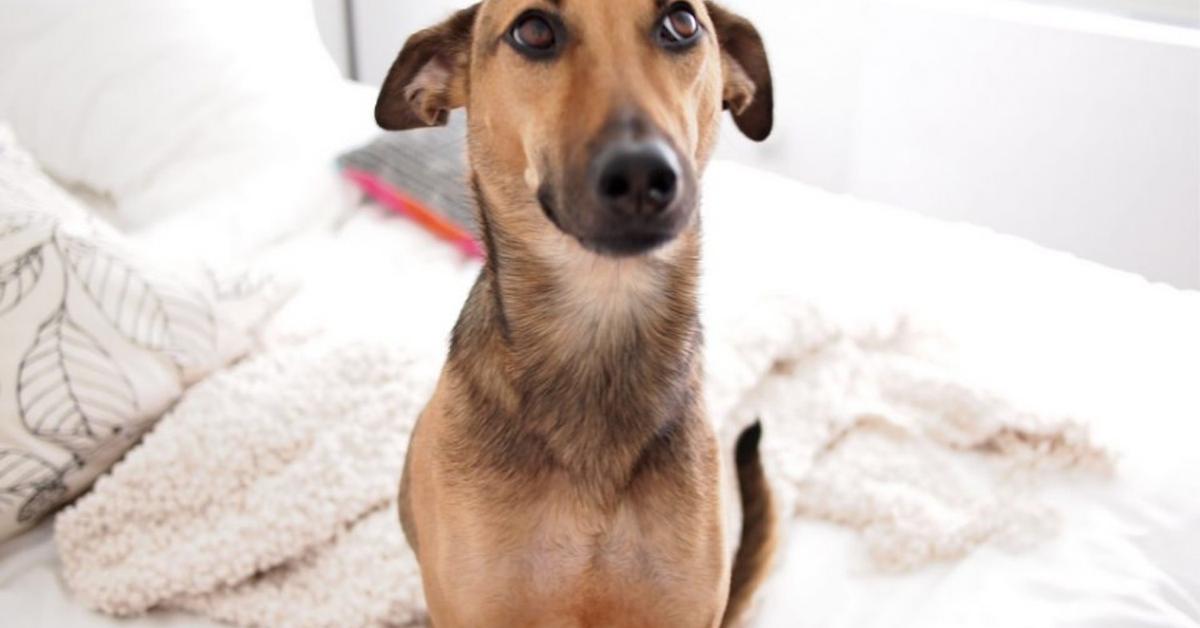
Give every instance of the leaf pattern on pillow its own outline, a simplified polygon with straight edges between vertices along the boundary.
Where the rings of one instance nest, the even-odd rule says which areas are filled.
[[[132,384],[116,362],[90,334],[72,321],[64,305],[40,327],[32,345],[25,354],[19,366],[17,397],[23,422],[33,435],[56,443],[77,454],[89,452],[121,433],[130,417],[137,416],[138,405]]]
[[[9,213],[0,214],[0,239],[21,231],[36,224],[45,224],[50,222],[50,218],[43,214],[17,211]]]
[[[189,293],[176,286],[176,282],[158,280],[140,273],[136,265],[106,250],[102,250],[90,242],[60,234],[56,236],[59,248],[90,299],[118,331],[132,342],[144,348],[169,354],[182,367],[208,363],[216,349],[216,324],[210,304],[203,296]]]
[[[85,489],[110,462],[130,447],[159,416],[161,405],[178,398],[179,390],[225,364],[243,346],[242,318],[267,315],[271,308],[253,292],[241,302],[227,303],[195,268],[142,257],[134,244],[44,176],[32,158],[15,144],[10,131],[0,122],[0,526],[0,540],[61,505],[71,495]],[[236,285],[239,294],[259,287],[247,281]]]
[[[35,287],[44,267],[42,246],[38,246],[10,261],[0,264],[0,317],[15,308],[30,291]]]
[[[63,479],[66,469],[59,469],[42,459],[27,452],[9,449],[0,449],[0,510],[9,511],[20,503],[16,519],[19,524],[35,520],[59,504],[68,491]]]

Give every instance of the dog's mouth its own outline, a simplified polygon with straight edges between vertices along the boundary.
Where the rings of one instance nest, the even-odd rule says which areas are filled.
[[[683,232],[693,211],[690,200],[680,202],[668,212],[661,212],[652,216],[640,217],[613,216],[607,215],[582,199],[571,206],[559,202],[558,198],[579,198],[574,195],[558,195],[550,186],[543,184],[537,192],[537,202],[546,218],[556,229],[575,240],[585,249],[593,253],[610,257],[630,257],[648,254],[674,240]]]
[[[566,232],[558,218],[553,197],[553,193],[549,185],[543,184],[539,187],[537,194],[537,199],[543,213],[546,217],[555,227],[561,231]]]

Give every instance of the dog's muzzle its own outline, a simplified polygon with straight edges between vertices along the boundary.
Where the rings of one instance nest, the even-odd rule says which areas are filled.
[[[574,181],[560,197],[544,187],[539,193],[539,201],[553,223],[592,251],[609,256],[630,256],[646,253],[674,239],[685,229],[694,210],[695,177],[687,163],[666,137],[637,114],[623,112],[613,118],[588,145],[586,159],[568,180]]]
[[[686,222],[690,209],[682,206],[691,182],[681,166],[678,154],[666,140],[655,136],[643,137],[617,137],[604,144],[591,160],[587,175],[587,188],[590,195],[595,228],[584,243],[599,252],[612,255],[635,255],[649,251],[675,238]]]

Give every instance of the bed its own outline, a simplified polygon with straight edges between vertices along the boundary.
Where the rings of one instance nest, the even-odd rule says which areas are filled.
[[[710,235],[708,303],[722,302],[720,288],[751,272],[762,285],[791,285],[830,315],[852,320],[900,310],[954,341],[955,366],[1018,390],[1086,423],[1091,437],[1114,455],[1112,474],[1060,473],[1042,480],[1037,494],[1054,515],[1054,532],[1020,549],[983,542],[961,556],[898,569],[883,569],[865,554],[861,529],[816,517],[788,518],[778,566],[764,589],[754,625],[763,627],[972,626],[1200,627],[1200,343],[1200,294],[1175,289],[969,225],[940,223],[914,213],[839,196],[723,161],[709,171],[705,192],[706,227]],[[325,61],[313,61],[307,72],[245,87],[254,65],[224,75],[236,97],[203,92],[198,101],[170,103],[181,111],[204,110],[191,117],[157,117],[163,102],[140,113],[139,103],[171,96],[169,87],[155,87],[153,63],[115,88],[101,83],[113,75],[93,73],[98,106],[74,105],[92,59],[56,60],[60,71],[38,89],[2,92],[0,111],[52,172],[70,180],[89,181],[106,192],[87,196],[96,210],[149,248],[221,261],[256,259],[309,274],[308,300],[338,301],[336,286],[344,269],[376,265],[372,280],[388,281],[388,263],[401,263],[429,237],[416,227],[365,204],[331,169],[335,155],[370,138],[373,89],[340,81]],[[0,613],[11,626],[206,626],[215,621],[177,608],[120,620],[86,608],[67,587],[48,521],[0,547]],[[89,21],[61,17],[71,3],[50,3],[0,29],[0,51],[20,60],[0,69],[0,88],[27,82]],[[115,2],[105,19],[114,38],[135,28],[138,18],[164,25],[164,45],[181,65],[194,62],[196,41],[212,42],[209,30],[235,14],[181,2],[188,26],[180,26],[178,9],[149,9],[145,2]],[[405,277],[387,289],[422,294],[425,304],[403,324],[438,345],[477,266],[445,250],[445,275]],[[334,303],[323,308],[284,310],[279,335],[295,335],[331,319],[370,329],[385,329],[384,313],[340,310]],[[275,47],[316,55],[310,18],[267,2],[258,18],[274,20],[289,37]],[[202,56],[205,68],[246,56],[248,44],[267,67],[279,60],[248,30]],[[313,98],[300,111],[279,112],[299,89]],[[118,52],[135,59],[146,50],[130,44]],[[114,145],[126,169],[114,167]],[[311,259],[341,252],[348,259]],[[121,115],[102,120],[106,106]]]

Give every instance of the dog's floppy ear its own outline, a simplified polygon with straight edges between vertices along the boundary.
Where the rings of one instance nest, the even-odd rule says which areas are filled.
[[[771,75],[763,41],[754,26],[747,20],[726,10],[712,2],[707,2],[706,6],[713,23],[721,52],[724,83],[722,99],[724,107],[730,110],[739,129],[748,137],[760,142],[768,137],[773,125],[773,92]]]
[[[466,86],[473,25],[478,8],[478,4],[458,12],[442,23],[415,33],[406,42],[384,81],[375,109],[375,117],[379,127],[395,131],[421,127],[446,125],[450,110],[466,105]]]

